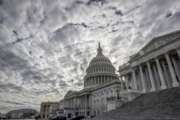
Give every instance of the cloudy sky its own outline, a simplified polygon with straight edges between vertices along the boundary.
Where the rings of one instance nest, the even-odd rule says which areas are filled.
[[[32,107],[38,110],[41,101],[59,101],[69,89],[80,90],[83,86],[83,77],[88,63],[96,53],[97,43],[100,41],[104,50],[104,54],[109,57],[116,68],[121,64],[127,61],[129,56],[135,53],[152,38],[162,34],[180,29],[180,0],[0,0],[0,112],[6,112],[13,109]]]

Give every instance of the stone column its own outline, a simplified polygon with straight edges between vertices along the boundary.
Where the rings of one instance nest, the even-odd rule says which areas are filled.
[[[127,82],[128,90],[130,86],[131,88],[130,81],[130,74],[128,72],[127,77]]]
[[[164,71],[164,77],[166,84],[166,88],[170,88],[171,84],[170,79],[169,81],[170,77],[169,79],[169,74],[166,67],[165,62],[166,61],[162,62],[162,67]]]
[[[99,81],[98,79],[99,82],[99,86],[101,83],[100,76],[98,76]]]
[[[96,81],[96,84],[95,85],[99,84],[98,83],[98,79],[99,78],[95,77]]]
[[[98,77],[98,85],[100,85],[100,77],[98,75],[97,79]]]
[[[100,84],[102,84],[102,76],[100,76]]]
[[[158,69],[156,69],[157,67],[155,66],[157,66],[155,62],[154,66],[152,63],[152,67],[153,77],[155,81],[154,80],[155,85],[155,89],[158,90],[159,90],[160,86],[159,82],[160,84],[159,79],[158,75],[159,77]]]
[[[123,75],[125,83],[126,89],[127,90],[128,90],[128,86],[127,79],[127,75]]]
[[[174,64],[176,74],[179,80],[180,80],[180,71],[178,67],[177,61],[173,58],[172,57],[173,66]]]
[[[88,86],[89,78],[88,78],[86,82],[86,86]]]
[[[105,75],[104,77],[103,84],[104,84],[107,78],[106,77]]]
[[[142,85],[142,92],[144,92],[145,94],[146,90],[145,81],[143,72],[142,67],[140,64],[139,67],[140,73]]]
[[[124,90],[123,81],[122,76],[120,76],[121,86],[121,90]]]
[[[103,75],[102,77],[102,84],[104,84],[104,81],[105,77]]]
[[[180,48],[179,48],[177,49],[176,50],[179,58],[180,60]]]
[[[102,76],[102,84],[104,84],[104,82],[105,76]]]
[[[128,81],[129,77],[127,73],[125,76],[126,88],[128,91],[129,89],[129,85]]]
[[[133,68],[132,73],[133,81],[134,89],[137,90],[137,82],[135,70]]]
[[[91,80],[91,76],[88,81],[88,85],[89,87]]]
[[[104,76],[102,76],[101,81],[103,85]]]
[[[149,75],[151,84],[151,91],[155,91],[155,84],[152,72],[151,67],[149,61],[147,62],[146,63],[148,70]]]
[[[99,78],[99,85],[101,85],[101,76],[97,77]]]
[[[85,111],[85,115],[87,118],[87,104],[88,102],[87,95],[84,95],[85,99],[85,108],[84,113]]]
[[[167,61],[170,72],[173,83],[172,82],[173,87],[177,87],[179,85],[177,80],[176,77],[174,69],[171,62],[170,58],[168,54],[165,54],[166,61]]]
[[[93,85],[95,85],[95,81],[96,81],[95,77],[93,77]]]
[[[161,83],[161,89],[165,89],[166,88],[165,81],[163,74],[162,69],[160,65],[159,59],[157,58],[155,59],[158,71]]]
[[[104,76],[104,80],[103,83],[105,83],[107,79],[107,76]]]
[[[93,77],[93,85],[95,85],[95,77]]]

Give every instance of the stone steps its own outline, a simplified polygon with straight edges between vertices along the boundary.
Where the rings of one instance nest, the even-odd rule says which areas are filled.
[[[160,91],[156,92],[146,93],[148,94],[143,94],[134,100],[123,105],[119,108],[115,110],[108,112],[96,117],[92,120],[180,120],[180,89],[178,86],[177,88],[173,88]]]

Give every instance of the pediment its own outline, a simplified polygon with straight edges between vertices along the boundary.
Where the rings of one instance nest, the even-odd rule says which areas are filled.
[[[148,43],[135,55],[137,57],[135,58],[143,56],[151,52],[164,46],[174,41],[175,40],[179,39],[180,37],[180,31],[177,31],[175,32],[161,36],[157,37],[153,39]]]

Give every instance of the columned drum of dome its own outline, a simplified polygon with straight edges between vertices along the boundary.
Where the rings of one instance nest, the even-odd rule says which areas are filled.
[[[86,76],[84,78],[84,87],[86,88],[93,87],[105,84],[118,79],[117,75],[115,73],[115,69],[110,60],[105,56],[104,56],[102,48],[101,49],[100,43],[99,43],[97,51],[97,55],[92,59],[86,71]]]

